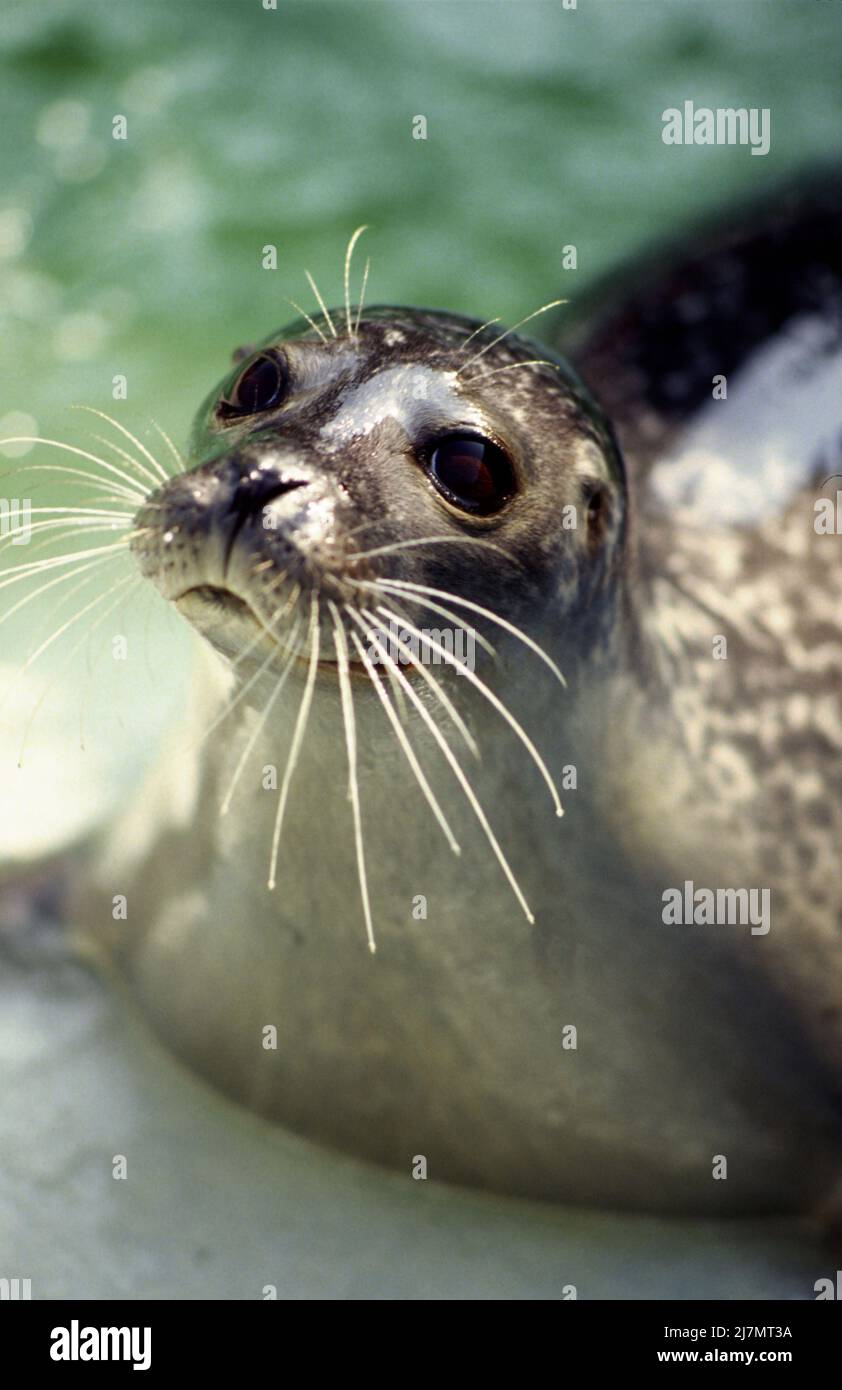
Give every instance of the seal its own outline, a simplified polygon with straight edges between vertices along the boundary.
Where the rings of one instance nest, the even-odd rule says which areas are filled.
[[[840,1148],[839,683],[842,569],[838,539],[816,534],[812,504],[839,432],[840,210],[800,195],[761,209],[635,278],[637,291],[569,332],[569,360],[515,332],[436,310],[351,306],[347,278],[344,314],[324,305],[244,352],[198,412],[186,469],[147,487],[130,540],[139,571],[203,638],[192,704],[137,799],[91,859],[69,910],[84,940],[124,983],[160,1036],[194,1069],[242,1103],[317,1140],[406,1171],[423,1157],[431,1177],[524,1195],[635,1210],[732,1213],[814,1211],[838,1183]]]

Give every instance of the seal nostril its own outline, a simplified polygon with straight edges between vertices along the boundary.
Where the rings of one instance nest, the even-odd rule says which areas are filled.
[[[286,494],[307,485],[307,479],[281,479],[276,475],[256,470],[240,479],[233,493],[228,509],[244,522],[251,516],[260,512],[273,501]]]
[[[282,479],[270,472],[257,469],[238,478],[227,509],[234,519],[228,538],[223,565],[223,572],[227,573],[230,556],[237,538],[245,525],[259,516],[271,502],[284,495],[307,485],[307,479]]]

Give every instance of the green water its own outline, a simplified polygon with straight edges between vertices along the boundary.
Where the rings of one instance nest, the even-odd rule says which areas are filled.
[[[143,430],[151,415],[183,441],[194,407],[225,369],[230,349],[286,321],[288,296],[310,304],[303,270],[311,269],[331,304],[341,298],[341,255],[352,228],[366,221],[373,301],[416,301],[510,321],[560,292],[573,296],[588,277],[692,212],[773,180],[791,167],[827,154],[842,144],[842,0],[580,0],[574,13],[555,0],[281,0],[273,13],[256,0],[4,0],[0,22],[0,371],[0,412],[25,411],[46,431],[82,432],[65,407],[81,401],[112,408],[112,375],[127,375],[129,396],[118,405],[121,421]],[[662,110],[687,98],[709,105],[771,106],[772,151],[765,159],[744,149],[666,149],[660,139]],[[568,242],[578,246],[579,272],[562,272],[561,252]],[[413,140],[410,121],[418,113],[428,118],[428,140]],[[278,246],[278,270],[261,269],[261,247]],[[127,140],[112,139],[113,115],[127,117]]]

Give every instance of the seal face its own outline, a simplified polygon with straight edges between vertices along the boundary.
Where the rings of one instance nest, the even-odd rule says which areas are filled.
[[[463,597],[500,603],[512,617],[536,596],[567,605],[571,619],[588,607],[609,573],[623,518],[623,471],[610,432],[583,388],[559,357],[534,364],[535,345],[452,315],[383,307],[369,310],[353,332],[338,338],[301,321],[265,340],[210,396],[197,417],[191,448],[194,465],[155,494],[138,517],[137,557],[142,571],[225,656],[235,657],[262,626],[265,634],[254,653],[265,657],[267,641],[285,642],[278,619],[294,586],[344,605],[359,597],[350,584],[365,578],[370,555],[396,543],[413,552],[408,561],[396,550],[391,577],[435,585],[451,574],[458,542],[497,549],[494,567],[483,566],[476,552],[464,567]],[[547,536],[534,495],[551,489],[571,524],[556,536]],[[501,595],[496,572],[505,552],[520,580]],[[448,559],[440,549],[452,538]]]
[[[635,337],[621,314],[616,382],[610,366],[611,323],[591,341],[601,398],[614,394],[631,467],[631,490],[611,425],[564,359],[522,337],[446,313],[385,306],[350,314],[341,333],[326,308],[244,352],[198,413],[188,468],[146,498],[132,543],[141,571],[206,639],[192,712],[151,782],[101,856],[79,911],[162,1036],[192,1065],[237,1099],[311,1136],[405,1170],[420,1150],[433,1176],[516,1193],[640,1209],[734,1212],[804,1210],[836,1184],[840,1152],[837,903],[819,891],[798,897],[798,874],[766,835],[763,770],[745,752],[748,733],[768,752],[767,724],[789,656],[774,639],[755,643],[744,620],[755,576],[774,563],[776,595],[799,579],[801,559],[759,527],[715,533],[662,503],[671,493],[649,447],[665,430],[638,380],[646,318]],[[777,902],[772,933],[664,926],[663,897],[695,882],[734,901],[747,885]],[[832,795],[824,745],[811,738],[802,786],[827,809]],[[718,680],[709,655],[724,623],[737,659]],[[130,931],[114,925],[108,908],[117,883],[130,902]],[[475,664],[456,655],[457,636],[474,643]],[[798,853],[816,828],[786,830]],[[712,1180],[712,1163],[727,1158],[728,1182]],[[839,583],[829,560],[822,582]]]

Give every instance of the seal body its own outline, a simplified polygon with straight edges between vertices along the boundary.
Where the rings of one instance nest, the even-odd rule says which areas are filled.
[[[640,364],[648,330],[627,304],[572,346],[575,358],[616,417],[620,448],[607,416],[565,361],[522,338],[431,310],[371,309],[332,335],[329,315],[271,336],[206,402],[196,423],[189,470],[152,495],[138,518],[139,567],[206,638],[192,706],[143,791],[91,866],[73,914],[165,1039],[194,1068],[242,1102],[308,1135],[406,1171],[423,1154],[429,1176],[532,1196],[636,1209],[709,1212],[794,1211],[818,1206],[839,1179],[839,878],[832,870],[839,799],[838,659],[842,568],[837,542],[814,531],[812,499],[824,459],[782,458],[786,481],[772,497],[761,473],[755,505],[729,511],[723,495],[745,473],[723,441],[774,333],[760,328],[730,365],[717,445],[694,440],[706,401],[698,388],[669,413]],[[744,921],[666,920],[664,900],[694,903],[694,891],[768,894],[766,916]],[[444,659],[448,627],[477,639],[475,668]],[[808,590],[811,636],[798,637],[799,595]],[[730,249],[734,265],[757,251],[749,236]],[[713,506],[703,450],[719,471]],[[416,630],[437,634],[404,660]],[[113,921],[114,894],[127,900],[127,920]],[[669,304],[652,290],[653,324]],[[624,313],[614,366],[608,344]]]

